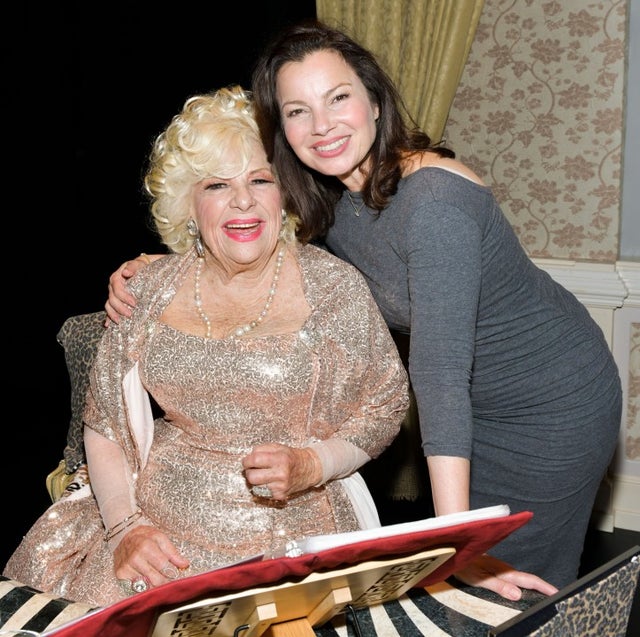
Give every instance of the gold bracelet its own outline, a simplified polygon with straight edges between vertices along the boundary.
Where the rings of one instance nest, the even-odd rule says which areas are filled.
[[[140,255],[136,258],[143,260],[144,263],[148,265],[151,264],[151,261],[149,257],[146,253],[140,253]]]
[[[133,524],[138,518],[142,516],[142,512],[139,508],[137,511],[130,515],[126,517],[115,525],[105,532],[104,539],[107,542],[121,532]]]

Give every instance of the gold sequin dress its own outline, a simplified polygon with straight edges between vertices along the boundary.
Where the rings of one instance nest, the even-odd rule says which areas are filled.
[[[194,254],[170,256],[153,264],[136,276],[137,309],[133,318],[107,330],[96,356],[85,416],[85,424],[121,445],[135,474],[137,503],[145,516],[165,531],[192,564],[185,575],[194,575],[270,549],[276,543],[313,534],[350,531],[358,528],[353,508],[339,479],[301,493],[282,504],[253,497],[243,475],[241,460],[255,445],[272,441],[301,448],[314,439],[343,438],[376,458],[395,437],[408,405],[407,378],[393,341],[363,278],[355,269],[314,246],[299,246],[297,256],[303,277],[304,293],[313,312],[299,331],[273,336],[214,339],[185,334],[156,320],[193,262]],[[102,606],[122,598],[94,497],[65,498],[50,507],[31,529],[7,564],[5,574],[35,587],[75,600]],[[140,381],[165,416],[156,419],[148,454],[129,420],[121,380],[137,361]]]

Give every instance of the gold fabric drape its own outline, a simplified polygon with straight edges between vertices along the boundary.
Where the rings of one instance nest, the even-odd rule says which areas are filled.
[[[449,113],[475,33],[485,0],[316,0],[316,12],[319,19],[348,33],[361,44],[374,53],[385,70],[395,82],[413,119],[435,142],[441,139]]]

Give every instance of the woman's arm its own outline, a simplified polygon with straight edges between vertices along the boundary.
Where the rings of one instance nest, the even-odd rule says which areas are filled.
[[[167,536],[143,515],[136,502],[133,475],[122,450],[116,443],[85,426],[84,440],[91,487],[99,507],[105,529],[105,538],[114,557],[114,573],[117,578],[130,581],[143,578],[153,587],[167,582],[172,571],[166,567],[173,566],[175,570],[189,567],[189,561],[182,556]]]
[[[85,426],[84,433],[84,444],[91,487],[98,504],[106,532],[105,536],[109,542],[112,552],[116,548],[126,529],[131,530],[145,521],[137,513],[138,509],[134,493],[132,473],[118,444],[89,428]]]
[[[105,304],[105,308],[108,318],[107,322],[110,321],[118,323],[121,317],[130,317],[132,308],[136,303],[136,298],[129,290],[127,286],[127,281],[146,265],[147,265],[165,255],[159,254],[150,255],[142,253],[133,260],[124,262],[119,268],[110,275],[108,287],[109,293],[108,299]]]
[[[469,510],[470,472],[470,461],[464,458],[451,456],[427,456],[427,461],[434,507],[436,515],[442,515]]]
[[[517,570],[510,565],[485,553],[464,569],[455,573],[456,578],[470,585],[490,590],[507,599],[518,600],[522,597],[522,588],[535,590],[548,595],[556,593],[558,589],[532,573]],[[437,515],[441,515],[469,510],[469,486],[470,464],[467,459],[449,456],[434,456],[427,459],[435,511]]]
[[[318,487],[331,480],[349,476],[372,458],[362,450],[343,439],[335,438],[313,442],[308,446],[300,448],[290,447],[276,443],[270,443],[256,446],[242,461],[247,481],[252,485],[268,485],[274,499],[284,501],[297,492],[313,487]]]

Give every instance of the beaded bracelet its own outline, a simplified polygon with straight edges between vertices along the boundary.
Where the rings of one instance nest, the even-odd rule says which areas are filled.
[[[108,542],[110,540],[118,534],[133,524],[138,518],[142,516],[142,512],[139,508],[137,511],[130,515],[126,517],[115,525],[110,529],[106,531],[104,536],[104,540]]]

